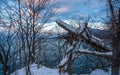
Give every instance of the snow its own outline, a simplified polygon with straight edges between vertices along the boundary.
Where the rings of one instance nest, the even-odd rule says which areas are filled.
[[[87,26],[87,23],[86,23],[82,25],[81,25],[79,30],[78,33],[79,34],[83,32]]]
[[[104,43],[102,42],[102,40],[92,35],[91,35],[92,37],[89,40],[86,34],[82,34],[79,37],[82,38],[83,40],[87,40],[88,42],[91,42],[94,43],[96,46],[99,46],[105,50],[107,51],[111,51],[111,49],[108,47],[104,45]],[[80,30],[77,30],[77,29],[68,24],[60,20],[58,20],[56,21],[57,24],[62,27],[62,28],[70,32],[74,33],[74,34],[78,34],[79,33],[80,34],[80,33],[83,29],[84,28],[84,24],[83,27],[82,26]],[[83,37],[81,37],[82,35]],[[82,30],[81,30],[82,29]]]
[[[71,44],[70,48],[67,49],[67,56],[66,54],[65,58],[63,58],[59,65],[60,66],[61,66],[67,63],[69,56],[68,58],[70,51],[71,53],[74,47],[73,46],[78,43],[74,41],[72,45]]]
[[[95,53],[97,55],[105,55],[112,56],[112,52],[103,52],[91,51],[86,49],[82,49],[78,51],[82,52],[91,53]]]
[[[68,60],[68,59],[67,55],[60,63],[59,66],[61,66],[65,64]]]
[[[102,42],[103,40],[94,36],[95,35],[91,35],[92,39],[93,37],[94,39]]]
[[[60,26],[66,30],[70,32],[77,32],[77,31],[73,26],[66,23],[60,20],[57,20],[56,23]]]
[[[69,75],[67,73],[63,73],[59,74],[59,70],[57,69],[53,69],[43,66],[41,66],[38,70],[37,65],[38,64],[34,64],[30,65],[30,68],[32,75]],[[72,74],[75,75],[110,75],[110,72],[106,72],[106,71],[99,69],[97,69],[93,71],[92,70],[91,74]],[[25,67],[21,69],[16,71],[17,72],[15,72],[10,75],[26,75]]]
[[[104,52],[92,51],[85,49],[80,49],[79,52],[85,54],[91,54],[103,57],[111,58],[112,56],[112,52]]]
[[[57,69],[51,69],[44,66],[40,67],[38,70],[37,65],[38,64],[34,64],[30,65],[30,68],[32,75],[60,75],[59,72],[59,70]],[[10,75],[15,75],[16,72],[16,75],[26,75],[26,73],[25,68],[21,68],[23,69],[18,70]],[[67,72],[66,74],[62,74],[64,75],[68,75]]]
[[[90,75],[112,75],[110,73],[106,72],[105,71],[100,69],[97,69],[93,71],[92,72]]]

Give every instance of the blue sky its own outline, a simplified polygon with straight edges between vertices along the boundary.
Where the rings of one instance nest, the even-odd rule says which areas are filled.
[[[106,5],[106,1],[108,0],[56,0],[58,1],[57,5],[58,6],[53,9],[57,9],[56,15],[52,18],[52,20],[61,19],[67,20],[72,18],[73,16],[77,15],[84,16],[82,17],[87,16],[93,17],[93,16],[97,19],[95,20],[100,19],[104,17],[105,17],[106,13],[107,12],[105,12],[107,8]]]
[[[57,3],[57,7],[55,7],[53,8],[58,10],[57,11],[55,16],[53,16],[52,20],[54,23],[56,19],[60,19],[66,21],[66,22],[76,15],[78,15],[78,14],[82,17],[86,16],[90,16],[91,18],[95,17],[94,20],[101,20],[102,17],[103,19],[106,15],[106,11],[107,7],[106,6],[106,2],[105,1],[107,0],[57,0],[60,2]]]
[[[107,7],[106,6],[106,2],[105,1],[107,0],[63,0],[59,3],[58,4],[59,8],[57,12],[56,11],[56,16],[53,18],[57,19],[55,18],[60,19],[65,19],[66,20],[71,18],[75,15],[79,15],[78,14],[82,16],[89,16],[93,17],[93,16],[98,19],[100,19],[104,17],[106,13],[107,12],[105,12]]]

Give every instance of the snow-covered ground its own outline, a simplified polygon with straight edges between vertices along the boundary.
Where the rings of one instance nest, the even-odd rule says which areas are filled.
[[[57,69],[53,69],[43,66],[41,66],[38,70],[37,65],[38,64],[34,64],[30,65],[30,68],[32,75],[60,75],[59,72],[59,70]],[[26,73],[25,68],[21,68],[23,69],[18,70],[15,72],[10,75],[26,75]],[[65,75],[69,75],[67,74],[62,74]]]
[[[97,69],[93,71],[90,75],[111,75],[109,71],[109,73],[104,71],[105,70]]]
[[[59,72],[59,70],[57,69],[53,69],[43,66],[38,69],[37,66],[37,64],[33,64],[31,65],[30,66],[30,67],[32,75],[60,75]],[[90,74],[80,74],[81,75],[109,75],[111,74],[100,69],[97,69],[95,70]],[[21,68],[23,69],[18,70],[15,72],[10,75],[26,75],[26,73],[25,68]],[[63,75],[69,75],[67,73],[65,74],[60,74]],[[78,75],[78,74],[74,74],[74,75]]]

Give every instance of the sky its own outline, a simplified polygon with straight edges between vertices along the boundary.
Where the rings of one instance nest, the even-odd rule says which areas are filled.
[[[106,9],[107,9],[105,0],[63,0],[59,3],[58,4],[59,8],[60,9],[54,8],[57,9],[56,14],[56,16],[52,18],[55,19],[65,19],[66,20],[71,18],[75,16],[75,15],[84,16],[88,16],[93,17],[93,16],[98,19],[100,19],[102,17],[103,18],[104,17],[106,12],[105,13]]]
[[[107,0],[56,0],[58,1],[56,5],[58,6],[56,7],[54,7],[53,11],[57,9],[55,16],[54,15],[51,19],[54,23],[56,19],[60,19],[66,21],[66,22],[70,20],[74,17],[76,18],[77,17],[86,17],[91,16],[89,17],[95,20],[93,21],[99,21],[100,19],[100,21],[106,16],[106,12],[107,6],[106,8],[106,3],[105,1]],[[48,28],[50,29],[53,27],[49,28],[51,27]]]
[[[90,16],[90,19],[92,17],[96,18],[96,20],[101,18],[102,17],[103,18],[105,16],[106,12],[105,12],[107,8],[106,5],[106,1],[108,0],[56,0],[58,1],[56,5],[56,7],[54,7],[53,11],[57,9],[55,16],[53,16],[51,20],[62,19],[63,20],[67,20],[73,18],[76,14],[78,17],[78,15],[82,17]],[[35,0],[37,1],[39,0]]]
[[[55,20],[58,19],[62,20],[67,23],[69,24],[71,19],[74,17],[74,18],[81,17],[88,17],[88,16],[93,20],[91,20],[93,25],[94,22],[96,28],[101,27],[102,24],[103,26],[105,25],[101,23],[103,19],[106,15],[106,11],[107,9],[105,0],[60,0],[57,5],[58,7],[59,8],[55,7],[54,9],[56,10],[57,8],[56,14],[52,19],[53,21],[54,22],[47,25],[52,25],[50,28],[50,26],[45,29],[48,29],[49,30],[53,28],[54,26],[55,24],[56,26]],[[91,27],[91,22],[90,25]]]

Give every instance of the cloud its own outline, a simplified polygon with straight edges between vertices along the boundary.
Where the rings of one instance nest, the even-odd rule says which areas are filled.
[[[57,14],[66,13],[70,12],[71,11],[70,7],[64,6],[65,7],[58,8],[54,8],[53,11],[56,11]]]
[[[100,9],[105,7],[106,6],[106,2],[102,0],[101,1],[97,0],[96,1],[92,2],[94,1],[90,1],[88,5],[89,5],[89,8],[94,9]]]

